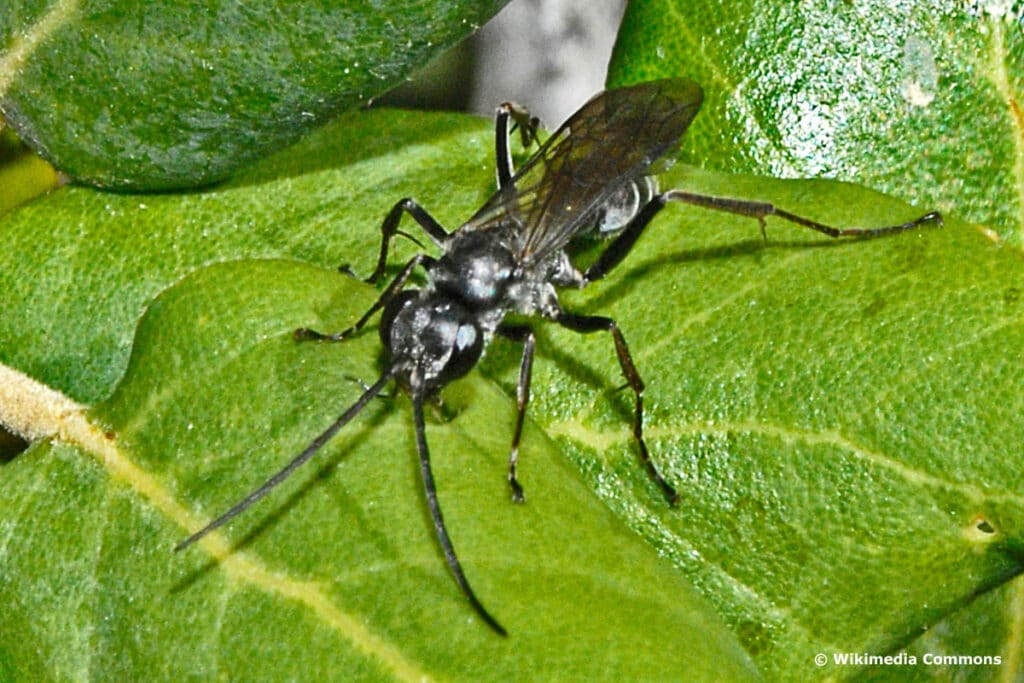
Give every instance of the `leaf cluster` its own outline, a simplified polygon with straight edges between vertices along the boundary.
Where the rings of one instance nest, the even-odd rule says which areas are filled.
[[[0,217],[0,291],[8,305],[0,321],[0,421],[41,437],[0,471],[0,680],[361,680],[438,678],[476,680],[793,680],[831,678],[1014,680],[1024,668],[1024,515],[1022,317],[1019,198],[1013,112],[1020,80],[1019,23],[986,11],[927,12],[914,3],[893,21],[881,3],[837,8],[651,1],[628,8],[609,76],[611,84],[685,74],[703,82],[707,104],[685,146],[693,165],[677,164],[661,185],[765,201],[834,225],[870,226],[903,222],[934,206],[947,213],[946,227],[868,241],[837,241],[770,219],[763,239],[755,221],[678,205],[662,212],[625,263],[600,284],[563,297],[567,308],[616,318],[646,383],[647,433],[653,456],[683,496],[679,508],[668,508],[638,462],[630,433],[631,406],[608,338],[539,326],[533,397],[520,457],[526,504],[511,505],[504,477],[520,348],[496,340],[478,371],[449,387],[428,428],[445,515],[470,579],[512,634],[500,640],[478,622],[447,576],[420,493],[408,400],[401,393],[375,402],[304,472],[203,546],[176,557],[171,547],[276,470],[346,407],[381,369],[375,330],[342,344],[298,344],[294,328],[341,329],[367,309],[379,292],[335,270],[342,263],[363,274],[372,269],[382,215],[401,197],[412,196],[452,229],[484,202],[493,184],[492,124],[466,115],[356,110],[314,130],[312,124],[401,76],[430,49],[452,43],[496,8],[490,3],[413,3],[407,13],[321,5],[254,10],[208,2],[210,20],[185,22],[182,9],[13,2],[0,8],[0,104],[20,133],[81,182],[155,190],[231,178],[205,190],[116,194],[71,184]],[[901,652],[999,655],[1001,666],[836,666],[832,654]],[[857,184],[764,176],[848,175],[922,204],[920,209]],[[399,239],[396,264],[418,248]],[[132,25],[137,45],[114,34]],[[299,144],[265,156],[304,131]],[[89,40],[118,56],[101,59]]]

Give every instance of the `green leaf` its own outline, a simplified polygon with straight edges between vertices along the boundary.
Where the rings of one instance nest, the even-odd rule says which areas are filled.
[[[971,6],[938,6],[933,3],[860,3],[856,5],[753,3],[684,4],[669,0],[657,0],[629,5],[608,79],[618,83],[683,73],[699,79],[707,90],[704,111],[696,120],[685,147],[687,158],[707,167],[785,176],[825,175],[856,180],[986,224],[991,232],[1019,248],[1022,242],[1020,82],[1022,54],[1019,8],[993,3]],[[1004,652],[1006,679],[1022,676],[1020,623],[1005,615],[1019,613],[1021,582],[1016,589],[999,590],[1003,600],[977,600],[939,624],[911,648],[920,657],[925,652]],[[960,671],[987,680],[991,670],[967,666]],[[979,632],[991,637],[986,647],[977,646]],[[1005,295],[1014,299],[1020,286],[1009,286]],[[1004,628],[979,628],[979,624],[1005,624]]]
[[[629,3],[610,69],[609,84],[686,74],[706,87],[706,103],[687,143],[687,159],[701,167],[782,177],[826,176],[855,181],[985,224],[1019,249],[1024,243],[1024,135],[1024,92],[1024,36],[1020,3],[938,3],[922,0],[894,4],[880,0],[853,3],[815,2],[781,3],[719,1],[695,3],[678,0],[654,0]]]
[[[940,656],[944,664],[941,668],[950,680],[964,681],[1019,680],[1024,672],[1024,649],[1020,645],[1021,632],[1024,627],[1024,577],[1017,576],[1014,580],[980,596],[965,609],[959,611],[932,627],[907,648],[908,653],[917,657],[919,662],[933,661]],[[978,656],[992,653],[1001,658],[1001,663],[997,667],[949,658],[961,658],[965,655]],[[934,681],[935,666],[922,666],[913,671],[917,675],[911,680]]]
[[[871,242],[818,244],[782,227],[769,226],[769,245],[750,238],[750,223],[695,216],[678,242],[642,243],[620,285],[588,302],[601,311],[626,296],[633,303],[610,309],[628,335],[646,379],[652,452],[666,454],[670,479],[681,486],[685,516],[662,515],[641,505],[651,487],[628,471],[629,440],[620,426],[626,413],[586,399],[546,409],[557,416],[547,431],[566,436],[605,499],[684,569],[721,610],[769,679],[788,680],[803,672],[816,652],[894,653],[931,625],[969,605],[974,595],[1021,574],[1021,490],[1024,474],[1019,457],[1022,368],[1015,350],[1021,342],[1020,260],[965,226]],[[688,189],[774,200],[788,208],[842,225],[874,225],[912,217],[911,209],[885,209],[886,200],[858,189],[817,180],[780,184],[710,175],[690,178]],[[1021,648],[1020,631],[1008,631],[997,652],[1006,661]],[[563,386],[558,364],[551,375],[534,381]],[[836,676],[856,674],[856,667],[828,669]],[[546,345],[565,346],[570,338],[560,334]],[[602,377],[614,371],[606,361]],[[646,341],[633,341],[637,329]]]
[[[522,463],[527,505],[508,505],[503,478],[520,348],[496,340],[480,370],[444,393],[457,417],[427,429],[455,539],[478,590],[524,645],[502,652],[455,592],[435,549],[416,482],[407,400],[375,403],[306,475],[231,527],[239,552],[215,547],[180,558],[165,554],[169,545],[262,480],[327,424],[360,391],[349,376],[373,380],[378,345],[371,331],[346,345],[294,344],[287,335],[299,324],[337,330],[364,310],[376,292],[331,271],[342,262],[365,274],[373,265],[381,218],[400,197],[413,196],[451,228],[483,202],[494,180],[491,124],[466,117],[377,111],[352,115],[217,189],[195,194],[132,197],[67,187],[0,220],[0,286],[19,306],[0,321],[0,360],[84,403],[99,404],[86,420],[115,446],[131,477],[87,447],[41,445],[3,468],[0,502],[7,524],[0,565],[4,576],[32,577],[6,583],[4,629],[28,643],[45,631],[48,651],[9,654],[25,671],[44,671],[50,652],[69,651],[67,669],[79,673],[90,644],[120,642],[133,619],[144,620],[165,652],[222,650],[225,678],[250,651],[265,651],[258,624],[280,636],[282,620],[294,620],[319,672],[320,652],[340,647],[302,606],[240,583],[239,562],[313,580],[370,634],[339,654],[365,671],[392,657],[356,655],[359,645],[381,641],[430,674],[478,678],[481,661],[500,671],[513,657],[523,677],[544,669],[547,659],[627,667],[668,652],[680,665],[655,669],[673,680],[744,663],[720,632],[696,642],[681,619],[705,620],[678,578],[685,575],[711,601],[769,680],[856,675],[857,667],[815,668],[817,652],[892,652],[1022,571],[1022,403],[1020,259],[950,216],[946,226],[873,241],[835,241],[770,218],[765,242],[752,220],[673,204],[658,216],[626,262],[601,283],[562,298],[569,309],[610,315],[619,322],[646,382],[647,433],[653,456],[684,497],[680,508],[669,509],[638,463],[630,433],[631,399],[624,391],[610,339],[538,325],[538,356]],[[870,190],[831,181],[779,181],[677,168],[663,185],[763,200],[835,225],[880,225],[906,221],[921,212]],[[611,629],[587,624],[571,596],[594,591],[602,577],[654,602],[622,606]],[[564,464],[572,462],[609,508],[673,564],[675,578],[584,494]],[[273,667],[301,667],[295,648],[281,646]],[[139,644],[131,661],[180,661]],[[115,575],[108,547],[136,558]],[[74,229],[74,248],[45,226]],[[400,240],[395,264],[417,248]],[[133,485],[136,471],[156,488]],[[180,626],[200,614],[203,628]]]
[[[297,344],[291,333],[300,324],[337,325],[357,317],[376,297],[372,288],[332,272],[293,261],[249,259],[204,267],[156,297],[137,329],[131,364],[114,394],[88,414],[65,420],[59,445],[45,444],[22,456],[4,470],[0,509],[23,513],[8,521],[3,544],[4,603],[17,606],[0,617],[6,639],[35,644],[36,662],[9,647],[10,659],[24,681],[69,677],[127,680],[178,680],[195,677],[235,680],[313,680],[396,679],[533,680],[545,670],[573,679],[649,680],[683,674],[693,680],[750,680],[756,673],[737,641],[673,568],[609,512],[544,436],[530,429],[529,502],[511,505],[503,473],[514,415],[505,396],[480,377],[454,387],[447,397],[460,411],[457,421],[429,424],[437,480],[449,526],[477,590],[511,632],[500,639],[476,617],[449,577],[423,506],[407,402],[404,397],[373,402],[361,419],[326,449],[316,465],[275,492],[270,500],[231,526],[232,545],[220,534],[183,555],[171,554],[173,544],[268,476],[362,392],[353,378],[371,378],[377,371],[375,333],[342,345]]]
[[[345,110],[366,104],[440,51],[468,35],[503,5],[495,0],[342,2],[296,3],[179,2],[175,1],[82,3],[75,0],[7,0],[0,7],[0,110],[20,136],[53,164],[81,182],[112,188],[146,190],[194,187],[225,178],[241,166],[262,157]]]
[[[394,201],[407,194],[417,194],[446,224],[454,224],[473,206],[483,202],[493,182],[493,142],[489,127],[469,117],[450,115],[418,116],[396,112],[350,115],[306,137],[301,144],[276,155],[270,162],[257,164],[212,191],[179,194],[117,195],[71,186],[24,207],[0,222],[4,243],[20,247],[0,257],[0,289],[24,307],[0,321],[3,360],[84,403],[92,404],[107,397],[125,370],[136,322],[159,292],[204,264],[235,259],[289,257],[331,267],[348,262],[358,269],[379,249],[379,220]]]

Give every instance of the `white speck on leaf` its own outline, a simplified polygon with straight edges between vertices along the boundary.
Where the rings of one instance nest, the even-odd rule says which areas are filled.
[[[904,73],[902,84],[902,91],[905,98],[911,105],[921,107],[929,105],[935,98],[938,79],[937,68],[933,51],[927,41],[917,36],[910,36],[904,46],[904,53],[902,62]]]

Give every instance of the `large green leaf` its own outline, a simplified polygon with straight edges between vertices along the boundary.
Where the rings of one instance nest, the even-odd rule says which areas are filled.
[[[478,623],[452,587],[432,541],[415,480],[407,401],[378,402],[324,454],[321,465],[230,529],[239,551],[218,544],[173,558],[171,543],[257,483],[331,420],[360,390],[348,376],[373,379],[377,345],[372,332],[343,345],[295,345],[288,334],[298,324],[339,328],[371,302],[376,292],[331,270],[343,262],[364,273],[373,263],[380,218],[397,198],[413,195],[452,228],[484,199],[493,180],[490,124],[460,116],[370,112],[350,116],[216,190],[187,195],[117,196],[67,187],[0,220],[0,286],[19,305],[0,321],[0,359],[95,409],[83,418],[94,437],[41,445],[2,468],[3,554],[5,628],[40,649],[8,645],[6,660],[21,671],[43,672],[52,652],[69,652],[66,664],[46,676],[61,679],[135,641],[129,652],[148,677],[178,675],[183,652],[203,652],[194,665],[235,674],[254,651],[275,651],[274,671],[322,670],[326,650],[355,671],[508,676],[510,660],[529,678],[552,660],[637,676],[648,658],[670,680],[745,662],[719,630],[696,641],[685,614],[706,620],[684,586],[592,502],[560,462],[573,462],[594,491],[709,598],[769,679],[853,674],[858,667],[815,668],[817,652],[892,652],[1022,570],[1022,402],[1020,260],[1015,252],[997,247],[975,228],[958,222],[882,240],[838,242],[771,220],[763,242],[753,221],[673,204],[659,216],[626,262],[602,284],[564,296],[567,307],[617,318],[647,383],[648,432],[653,455],[684,496],[681,507],[670,510],[638,465],[629,430],[630,409],[609,339],[540,326],[531,418],[521,459],[528,500],[522,509],[507,502],[503,477],[519,348],[496,341],[481,369],[444,394],[457,417],[428,428],[454,535],[479,590],[525,645],[507,649]],[[791,210],[842,225],[877,225],[907,220],[921,212],[870,190],[829,181],[778,181],[678,168],[666,182],[709,193],[773,200]],[[301,577],[333,608],[319,613],[300,598],[282,598]],[[303,647],[267,646],[262,629],[279,636],[287,621]],[[593,590],[600,614],[581,615],[573,604]],[[44,226],[72,229],[73,247]],[[139,641],[127,633],[135,619],[146,624]],[[396,264],[416,247],[400,242]]]
[[[357,425],[329,447],[320,462],[233,528],[234,548],[219,535],[182,557],[169,552],[174,542],[269,474],[362,391],[352,377],[373,377],[377,344],[373,333],[345,345],[296,344],[291,333],[300,324],[344,325],[373,302],[372,289],[324,269],[293,261],[249,259],[204,267],[156,297],[138,328],[131,363],[115,394],[89,413],[64,419],[60,444],[36,447],[5,468],[0,498],[5,520],[2,599],[9,607],[0,618],[8,663],[22,681],[69,677],[123,680],[179,680],[194,676],[232,680],[316,680],[397,679],[534,680],[544,671],[573,680],[751,679],[755,671],[737,641],[679,574],[599,502],[549,440],[530,430],[530,503],[512,506],[502,474],[514,414],[505,396],[480,377],[453,388],[448,399],[461,410],[457,421],[429,425],[437,479],[451,529],[476,588],[512,633],[507,640],[494,635],[473,613],[448,576],[424,511],[406,400],[375,401]]]
[[[565,436],[599,492],[691,576],[721,609],[770,679],[815,676],[806,665],[815,653],[893,653],[930,626],[972,604],[973,596],[1019,575],[1022,468],[1019,442],[1021,313],[1019,255],[991,245],[984,236],[948,226],[945,231],[894,240],[799,249],[761,246],[744,223],[721,225],[710,216],[703,227],[718,234],[691,247],[663,242],[611,292],[587,303],[602,308],[629,294],[617,317],[628,331],[654,328],[637,360],[651,380],[646,396],[658,406],[650,412],[655,452],[668,453],[674,481],[682,482],[684,516],[663,515],[642,506],[646,483],[628,473],[628,439],[619,426],[624,416],[584,397],[546,409],[557,417],[547,430]],[[811,213],[838,216],[838,223],[881,223],[878,198],[833,186],[827,191],[805,190],[809,202],[826,201]],[[711,178],[696,187],[713,192],[776,198],[798,207],[800,195],[759,181]],[[1005,672],[1008,680],[1019,674],[1020,625],[984,642],[995,649],[980,652],[1016,665]],[[827,673],[840,676],[856,673],[858,667],[829,666]],[[569,381],[555,364],[545,384]],[[656,302],[648,307],[636,303],[638,289]],[[1004,610],[1020,602],[1010,590]],[[797,187],[829,187],[828,183],[800,182]],[[561,334],[553,343],[571,343]]]
[[[358,3],[339,1],[242,3],[224,0],[135,2],[126,0],[7,0],[0,4],[0,111],[34,149],[79,181],[112,188],[149,190],[197,186],[224,178],[240,166],[262,157],[344,110],[367,103],[445,47],[468,35],[502,6],[502,0],[446,0],[409,3],[398,0]]]
[[[828,3],[680,3],[673,0],[653,0],[629,5],[608,78],[614,84],[681,73],[701,79],[707,94],[704,111],[696,121],[686,148],[689,158],[707,167],[780,175],[825,175],[856,180],[985,223],[988,230],[1018,248],[1022,245],[1021,194],[1021,87],[1024,52],[1020,7],[1006,3],[947,4],[862,2],[855,5]],[[1006,664],[999,674],[1007,681],[1024,675],[1023,617],[1024,583],[1019,579],[937,624],[908,648],[922,660],[925,653],[1002,652]],[[992,669],[969,664],[941,668],[952,678],[989,681]],[[934,669],[919,667],[900,671],[928,679]],[[876,671],[893,676],[892,666]],[[1014,300],[1018,286],[1006,290]]]
[[[1020,2],[959,3],[912,0],[896,4],[883,0],[845,3],[823,0],[795,3],[723,0],[695,3],[682,0],[647,0],[629,4],[609,74],[610,83],[620,83],[670,75],[688,75],[707,88],[706,108],[695,124],[688,146],[689,159],[706,168],[784,177],[828,176],[860,182],[927,205],[935,206],[985,224],[1019,248],[1023,243],[1024,115],[1024,16]]]

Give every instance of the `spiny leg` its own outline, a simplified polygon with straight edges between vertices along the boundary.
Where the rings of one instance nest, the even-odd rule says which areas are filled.
[[[567,328],[582,333],[588,333],[598,331],[608,331],[612,335],[621,370],[636,397],[633,431],[633,435],[639,447],[641,458],[650,477],[659,485],[670,504],[675,505],[680,501],[678,494],[657,469],[650,457],[643,435],[643,393],[645,386],[634,364],[624,338],[613,319],[605,317],[577,315],[560,310],[554,321]]]
[[[691,193],[679,190],[667,190],[662,196],[664,200],[676,201],[754,218],[759,221],[763,234],[765,227],[765,217],[773,215],[793,223],[833,237],[875,237],[908,231],[927,223],[943,226],[942,215],[936,211],[929,212],[914,220],[902,224],[869,228],[838,228],[803,217],[778,208],[770,203],[712,196]]]
[[[539,120],[535,117],[531,117],[527,109],[515,103],[505,102],[497,108],[495,120],[495,150],[497,182],[499,190],[508,187],[514,173],[511,151],[508,143],[511,132],[516,128],[520,130],[521,141],[524,148],[528,147],[531,143],[537,141],[536,133],[539,126]],[[509,126],[509,119],[513,120],[513,126]]]
[[[935,211],[929,212],[912,221],[896,225],[873,228],[838,228],[817,222],[780,209],[769,203],[703,195],[676,190],[669,190],[656,196],[641,209],[621,234],[616,237],[584,274],[584,285],[602,278],[626,257],[646,227],[668,201],[675,201],[750,217],[758,219],[763,235],[765,231],[765,216],[773,215],[833,237],[875,237],[904,232],[931,222],[940,227],[943,223],[940,213]]]
[[[438,540],[441,546],[448,565],[460,589],[478,614],[494,631],[503,636],[507,636],[507,631],[485,608],[475,594],[466,577],[446,529],[436,490],[425,433],[425,423],[423,413],[424,394],[422,386],[413,386],[412,397],[414,418],[415,434],[421,469],[421,475],[428,504]]]
[[[517,479],[517,469],[518,453],[529,396],[532,368],[535,346],[535,336],[531,328],[525,325],[500,325],[497,332],[509,339],[523,343],[523,351],[517,388],[517,416],[509,460],[508,479],[512,492],[512,498],[514,502],[524,502],[523,490]]]
[[[394,296],[400,292],[416,267],[422,265],[428,268],[434,263],[434,259],[426,254],[418,254],[408,261],[400,272],[371,307],[354,325],[337,333],[329,334],[322,333],[308,328],[299,328],[295,330],[294,336],[297,341],[340,341],[348,338],[360,330],[376,312],[385,306]]]
[[[407,213],[414,218],[435,244],[442,245],[447,238],[449,234],[430,214],[411,198],[403,198],[394,205],[385,218],[381,226],[382,238],[380,252],[374,272],[364,281],[374,285],[383,275],[386,269],[388,249],[392,237],[396,234],[404,234],[397,229],[403,212]]]

